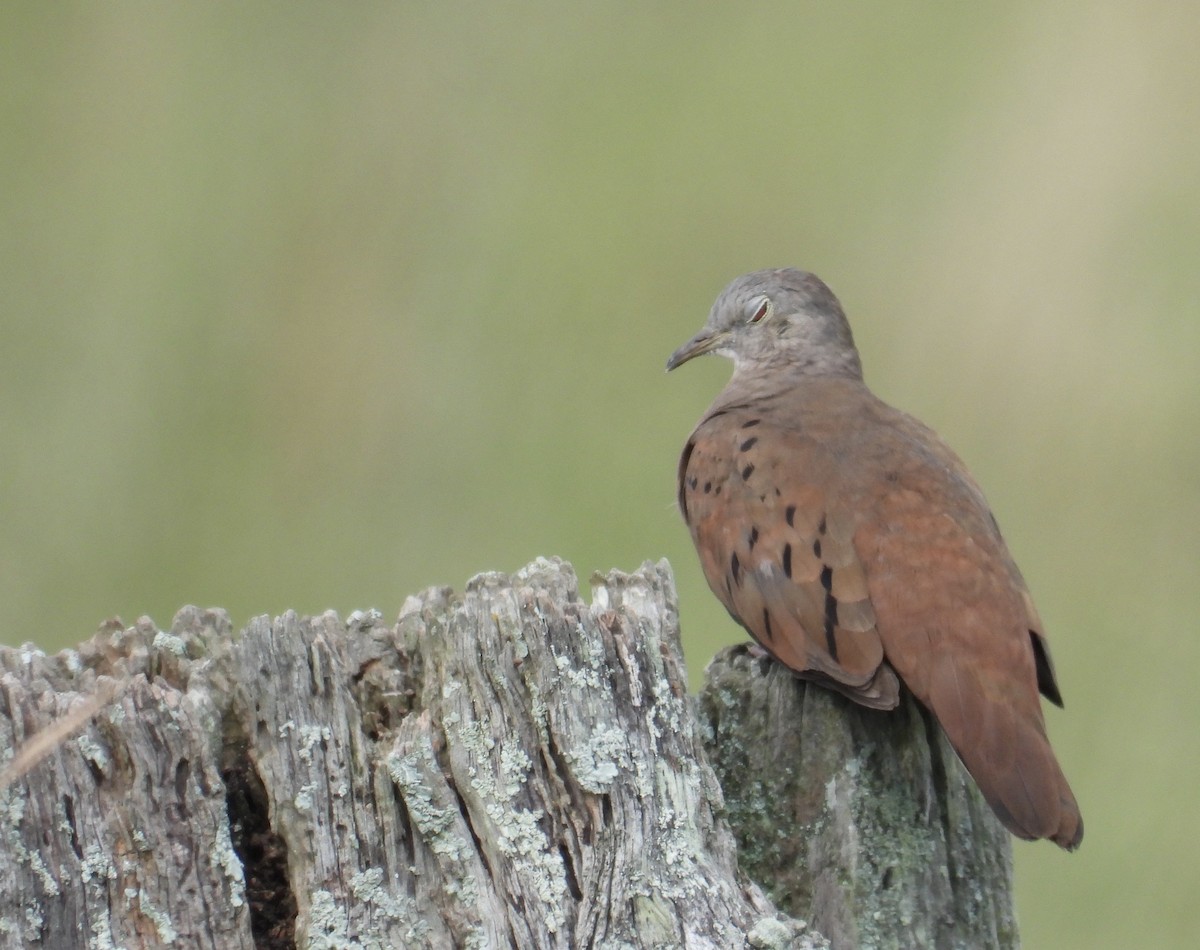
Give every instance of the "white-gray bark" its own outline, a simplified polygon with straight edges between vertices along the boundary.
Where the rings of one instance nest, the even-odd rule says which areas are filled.
[[[33,648],[0,649],[0,947],[689,947],[1015,947],[1009,843],[937,730],[911,702],[894,715],[863,711],[736,649],[717,656],[699,699],[687,695],[673,583],[666,562],[592,579],[592,603],[582,601],[569,565],[540,559],[514,575],[481,574],[460,595],[438,588],[408,600],[395,626],[376,615],[258,618],[236,637],[224,612],[182,609],[167,632],[145,619],[129,629],[106,628],[77,650],[48,657]]]

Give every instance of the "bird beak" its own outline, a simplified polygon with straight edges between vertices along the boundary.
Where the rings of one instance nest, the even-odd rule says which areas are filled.
[[[676,350],[667,361],[666,370],[671,371],[691,359],[709,352],[722,345],[727,339],[729,333],[721,332],[715,333],[707,330],[703,330]]]

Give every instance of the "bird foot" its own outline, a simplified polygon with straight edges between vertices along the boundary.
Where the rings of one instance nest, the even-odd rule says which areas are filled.
[[[751,658],[758,660],[769,658],[771,657],[767,650],[757,643],[753,641],[744,645],[744,649]]]

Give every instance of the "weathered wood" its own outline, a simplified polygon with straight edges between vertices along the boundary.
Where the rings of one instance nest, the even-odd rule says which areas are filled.
[[[807,919],[837,947],[1010,948],[1019,945],[1013,911],[1011,841],[930,715],[906,693],[896,712],[868,710],[833,692],[796,680],[780,665],[737,646],[723,651],[710,664],[700,698],[700,718],[707,737],[705,744],[724,791],[728,819],[738,835],[740,870],[761,883],[780,909]]]
[[[815,947],[829,945],[799,917],[827,926],[833,946],[1012,946],[1008,844],[943,743],[912,707],[892,718],[874,718],[734,652],[717,657],[699,703],[686,694],[673,585],[666,562],[593,579],[593,601],[581,601],[570,566],[541,559],[514,575],[481,574],[459,595],[437,588],[407,601],[395,626],[372,613],[255,619],[237,638],[223,612],[184,608],[166,633],[146,619],[129,628],[107,627],[79,649],[48,657],[31,647],[0,650],[0,773],[0,946],[99,947]],[[794,918],[781,914],[750,877],[766,885]]]

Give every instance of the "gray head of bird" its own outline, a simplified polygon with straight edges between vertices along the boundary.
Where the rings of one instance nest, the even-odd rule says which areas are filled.
[[[667,363],[668,372],[700,354],[713,353],[733,359],[736,374],[769,370],[787,370],[807,375],[846,375],[861,379],[861,366],[848,323],[837,297],[817,276],[801,270],[787,268],[756,271],[734,279],[719,295],[702,330],[673,353]]]

